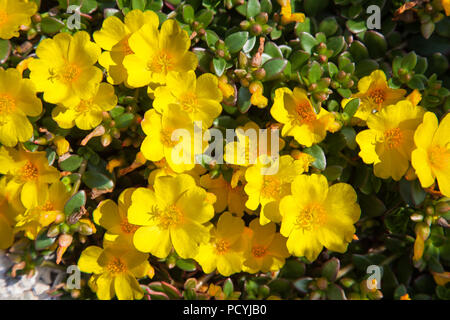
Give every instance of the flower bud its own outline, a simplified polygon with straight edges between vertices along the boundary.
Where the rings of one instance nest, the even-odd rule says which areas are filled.
[[[47,237],[49,238],[53,238],[59,235],[60,231],[60,229],[59,225],[53,225],[48,229],[47,233]]]
[[[268,21],[268,14],[265,12],[261,12],[256,16],[255,20],[256,22],[263,25],[267,23]]]
[[[339,80],[343,80],[346,76],[347,75],[345,71],[341,70],[340,70],[337,75],[337,79]]]
[[[247,73],[247,71],[243,69],[236,69],[234,72],[237,77],[240,78],[244,78]]]
[[[246,54],[241,51],[239,53],[239,66],[240,68],[244,68],[246,67],[248,63],[248,59],[246,55]]]
[[[250,30],[251,34],[255,35],[255,36],[259,35],[262,31],[262,28],[260,24],[256,23],[252,25]]]
[[[112,138],[110,134],[103,134],[105,135],[101,136],[101,143],[103,147],[105,147],[109,146],[112,141]]]
[[[92,235],[94,233],[92,227],[87,224],[81,223],[79,229],[79,233],[83,235],[88,236]]]
[[[251,25],[249,21],[245,20],[243,20],[240,24],[241,29],[244,30],[248,30],[250,26]]]
[[[411,220],[415,222],[418,222],[423,221],[424,217],[423,215],[417,212],[415,213],[413,213],[410,217]]]
[[[328,286],[328,280],[326,278],[322,277],[318,279],[317,278],[316,284],[317,282],[317,287],[321,290],[325,290]]]
[[[266,72],[264,68],[261,68],[257,69],[257,70],[253,72],[254,77],[258,80],[261,80],[265,78],[266,74]]]
[[[439,202],[435,207],[437,213],[444,214],[450,211],[450,207],[449,203],[445,202]]]

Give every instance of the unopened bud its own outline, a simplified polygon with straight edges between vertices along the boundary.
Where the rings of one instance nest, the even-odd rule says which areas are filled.
[[[262,28],[260,24],[256,23],[252,25],[250,31],[253,35],[257,36],[258,35],[262,32]]]
[[[337,75],[337,79],[342,80],[347,76],[345,75],[347,75],[345,71],[341,70],[340,70]]]
[[[427,215],[434,215],[435,213],[435,211],[433,207],[431,206],[427,206],[429,207],[426,207],[425,211]]]
[[[101,136],[101,143],[103,147],[105,147],[109,146],[112,141],[112,138],[110,134],[103,134],[105,135]]]
[[[322,277],[318,279],[317,278],[316,284],[317,282],[317,287],[321,290],[325,290],[328,286],[328,280],[326,278]]]
[[[241,22],[240,25],[241,29],[244,30],[248,30],[249,26],[250,28],[251,23],[249,21],[245,20]]]
[[[256,17],[255,19],[257,23],[264,25],[265,24],[268,22],[268,14],[265,12],[260,12]]]
[[[59,225],[53,225],[48,229],[47,233],[47,237],[49,238],[53,238],[59,235],[60,231]]]
[[[241,68],[245,68],[247,66],[248,62],[248,58],[245,53],[244,54],[241,50],[239,53],[239,60],[238,58],[239,63],[239,67]]]
[[[271,26],[267,25],[263,25],[262,30],[263,33],[268,34],[272,32],[273,28]]]
[[[244,78],[247,73],[247,71],[243,69],[236,69],[234,72],[237,77],[240,78]]]
[[[450,211],[450,207],[449,203],[445,202],[439,202],[435,207],[436,211],[439,213],[444,214]]]
[[[86,236],[89,236],[93,234],[93,229],[87,224],[82,223],[81,225],[80,223],[79,233]]]
[[[264,68],[260,68],[258,69],[253,73],[254,75],[257,80],[261,80],[265,78],[266,74],[266,72]]]

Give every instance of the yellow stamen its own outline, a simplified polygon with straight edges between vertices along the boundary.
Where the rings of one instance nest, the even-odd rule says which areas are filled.
[[[374,89],[369,93],[369,97],[373,100],[372,101],[379,105],[383,103],[384,102],[386,97],[385,96],[385,91],[382,89]]]
[[[134,225],[130,224],[126,218],[120,223],[121,230],[125,233],[127,234],[131,234],[135,232],[139,227],[139,226]]]
[[[297,227],[305,230],[309,230],[314,229],[321,226],[325,221],[325,210],[322,205],[313,203],[305,207],[300,213],[297,218],[295,223]]]
[[[27,162],[21,169],[21,176],[23,180],[27,181],[31,180],[35,180],[38,176],[38,172],[39,173],[37,168],[34,164],[29,161],[27,161]]]
[[[114,257],[108,264],[106,268],[107,268],[108,271],[114,274],[122,273],[127,271],[127,269],[126,265],[120,258]]]
[[[69,65],[64,67],[64,68],[60,73],[61,80],[69,84],[70,83],[77,81],[81,73],[81,71],[79,67],[73,64],[69,64]]]
[[[160,210],[157,208],[153,208],[151,213],[152,219],[158,220],[158,224],[160,228],[167,229],[170,227],[175,227],[179,225],[182,221],[183,219],[183,215],[180,209],[175,205],[170,205],[164,210]]]
[[[16,106],[15,99],[13,99],[10,95],[6,94],[0,94],[0,114],[3,114],[12,112],[15,108]]]
[[[391,149],[397,148],[402,142],[403,140],[403,135],[402,131],[398,128],[395,128],[387,130],[384,133],[384,140],[388,148]]]
[[[81,100],[78,106],[76,107],[76,111],[80,113],[84,113],[92,110],[93,108],[93,103],[92,99],[88,99],[90,100]]]
[[[153,72],[166,74],[173,69],[174,65],[172,57],[167,53],[163,51],[162,51],[155,55],[151,61],[148,66],[148,69]]]
[[[168,129],[163,129],[160,134],[160,139],[163,145],[167,146],[168,147],[173,147],[177,145],[178,143],[178,141],[173,141],[172,138],[172,131]]]
[[[316,115],[311,105],[307,101],[303,101],[298,104],[297,105],[295,109],[296,113],[296,121],[300,124],[308,124],[312,122],[316,119]]]
[[[53,211],[54,209],[54,205],[49,201],[47,201],[42,207],[42,211]]]
[[[197,97],[194,93],[189,92],[182,94],[179,100],[179,102],[181,106],[183,109],[184,110],[188,112],[194,112],[196,111],[198,102]]]
[[[267,248],[264,247],[259,245],[254,245],[256,246],[253,246],[251,251],[254,257],[259,258],[260,258],[266,255],[267,251]]]
[[[230,245],[228,241],[221,239],[220,239],[216,241],[215,245],[217,254],[221,255],[225,253],[230,250]]]
[[[269,175],[265,176],[264,177],[263,185],[261,191],[261,195],[266,198],[274,198],[278,197],[281,191],[281,183],[280,179],[275,176],[267,176]]]

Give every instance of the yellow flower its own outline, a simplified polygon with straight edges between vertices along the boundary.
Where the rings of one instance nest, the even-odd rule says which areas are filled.
[[[282,268],[285,262],[285,259],[290,256],[286,246],[286,241],[287,239],[280,234],[276,232],[276,225],[272,222],[263,226],[259,223],[258,219],[253,219],[248,227],[253,231],[248,248],[244,254],[243,270],[250,273],[276,271]]]
[[[357,198],[356,193],[349,184],[337,183],[329,187],[327,179],[322,175],[314,174],[310,176],[306,175],[297,176],[291,184],[292,195],[288,195],[281,200],[280,209],[282,216],[282,220],[280,232],[283,236],[288,237],[287,246],[290,253],[296,256],[304,256],[310,261],[314,261],[322,250],[323,246],[330,250],[343,253],[347,250],[347,246],[356,230],[353,224],[360,218],[360,207],[356,202]]]
[[[226,181],[222,176],[212,179],[208,173],[200,177],[200,185],[205,188],[208,192],[212,192],[216,196],[217,200],[214,204],[215,212],[219,213],[223,212],[227,207],[229,212],[238,216],[238,217],[242,217],[245,211],[251,212],[245,207],[245,203],[249,197],[243,192],[244,188],[240,185],[233,188],[230,182]]]
[[[281,9],[281,14],[282,18],[281,23],[286,24],[293,22],[304,22],[306,16],[302,13],[292,13],[291,2],[290,0],[278,0],[279,5],[280,3]]]
[[[166,76],[166,86],[158,87],[155,91],[155,99],[152,106],[161,114],[166,113],[173,103],[180,105],[182,111],[188,115],[192,122],[197,121],[202,121],[202,125],[204,129],[210,128],[214,120],[222,111],[222,107],[220,103],[222,99],[222,94],[218,86],[218,81],[217,77],[210,73],[202,74],[197,80],[193,70],[183,73],[171,72]]]
[[[201,150],[195,150],[194,145],[194,125],[187,114],[183,113],[179,105],[173,104],[168,112],[165,112],[162,116],[157,113],[155,109],[151,109],[147,111],[141,124],[144,132],[147,136],[144,140],[141,146],[141,150],[145,158],[151,161],[159,161],[165,158],[171,169],[176,172],[179,173],[193,169],[195,165],[195,153],[199,154],[204,151],[205,144],[204,140]],[[175,130],[184,130],[186,134],[190,133],[186,140],[182,139],[185,137],[177,137],[174,133]]]
[[[43,204],[47,198],[48,184],[57,182],[60,176],[59,172],[56,168],[48,166],[48,162],[45,152],[28,152],[22,149],[18,150],[10,148],[0,147],[0,173],[5,174],[11,179],[8,183],[8,187],[17,188],[22,204],[29,209]]]
[[[272,151],[272,135],[275,132],[270,128],[268,129],[265,142],[260,132],[260,128],[254,121],[249,121],[243,126],[237,127],[236,131],[237,141],[227,143],[225,147],[224,160],[228,163],[246,167],[256,163],[259,156],[266,155],[270,156]],[[285,145],[284,139],[278,138],[278,150],[273,150],[277,155],[279,150],[283,149]],[[256,135],[252,135],[253,131]]]
[[[69,129],[76,125],[79,128],[83,130],[89,130],[98,126],[103,121],[103,112],[113,109],[117,103],[117,98],[114,92],[114,88],[112,85],[105,83],[101,83],[96,86],[93,95],[88,98],[77,101],[72,101],[56,106],[52,111],[52,116],[61,128]]]
[[[423,117],[423,123],[419,125],[414,135],[414,140],[416,147],[412,152],[412,164],[423,188],[431,186],[437,177],[440,191],[444,195],[450,198],[450,113],[445,116],[438,126],[438,120],[435,114],[427,111]]]
[[[158,28],[159,23],[159,19],[155,12],[151,11],[132,10],[126,14],[123,23],[117,16],[111,16],[104,20],[101,30],[94,32],[93,37],[95,41],[102,49],[106,50],[101,55],[99,59],[99,64],[107,70],[107,81],[112,84],[116,85],[126,81],[128,76],[127,71],[123,65],[123,61],[126,56],[133,53],[129,45],[128,41],[131,35],[139,30],[145,23]]]
[[[297,142],[308,147],[316,143],[320,142],[325,138],[327,131],[334,131],[334,115],[321,108],[319,114],[316,113],[304,90],[299,88],[294,88],[293,92],[287,88],[278,88],[275,92],[274,104],[271,109],[271,115],[279,122],[284,124],[282,131],[282,136],[293,136]]]
[[[446,16],[450,16],[450,0],[441,0],[441,3],[445,11]]]
[[[380,70],[375,70],[368,76],[361,78],[358,83],[358,88],[359,92],[355,94],[349,99],[343,99],[342,103],[343,107],[350,101],[355,98],[360,98],[360,105],[355,113],[354,117],[364,121],[366,121],[370,115],[381,110],[387,106],[395,104],[404,98],[406,91],[403,89],[393,89],[389,88],[386,80],[386,76],[384,72]]]
[[[69,101],[73,104],[77,104],[82,99],[89,99],[93,94],[98,84],[102,79],[102,71],[94,65],[97,61],[101,53],[100,47],[95,43],[90,41],[90,37],[88,33],[83,30],[74,34],[73,36],[67,33],[59,33],[52,39],[44,39],[39,45],[36,50],[36,54],[39,59],[35,59],[29,63],[30,77],[39,92],[44,92],[44,100],[50,103],[65,103]]]
[[[0,38],[4,39],[8,39],[19,36],[19,29],[21,25],[29,26],[31,23],[31,17],[36,13],[38,8],[36,4],[32,1],[20,0],[0,0]]]
[[[172,170],[165,159],[164,157],[162,160],[154,162],[157,169],[151,171],[148,180],[148,185],[153,186],[155,179],[160,176],[172,176],[174,177],[178,175],[175,171]],[[200,176],[206,172],[206,169],[199,164],[196,164],[193,169],[183,172],[193,177],[198,186],[200,181]]]
[[[42,102],[36,95],[35,87],[29,79],[22,79],[20,72],[15,69],[8,69],[6,70],[0,69],[0,143],[6,146],[12,147],[16,145],[18,141],[24,142],[33,137],[33,127],[27,116],[37,117],[42,111]]]
[[[95,274],[91,278],[89,284],[100,300],[110,300],[116,296],[120,300],[125,300],[142,299],[144,294],[142,289],[136,279],[144,277],[151,274],[152,268],[147,260],[149,255],[121,246],[109,246],[103,249],[96,246],[90,246],[83,251],[78,262],[78,266],[82,272]]]
[[[70,146],[70,144],[64,137],[60,136],[56,136],[53,141],[53,142],[56,147],[56,153],[59,155],[57,156],[61,156],[69,152]]]
[[[6,186],[6,178],[1,178],[0,181],[0,249],[4,250],[8,248],[13,244],[14,238],[14,232],[13,228],[14,220],[16,216],[17,212],[9,202],[9,196]]]
[[[177,22],[171,18],[162,24],[160,32],[156,24],[146,24],[138,31],[131,35],[128,41],[130,48],[135,53],[125,56],[123,63],[129,75],[127,81],[130,86],[137,87],[142,87],[152,83],[165,84],[167,74],[171,71],[184,72],[197,69],[198,61],[196,55],[188,51],[191,43],[187,32],[181,29]]]
[[[261,203],[260,222],[263,226],[271,221],[280,222],[281,218],[279,207],[280,200],[285,196],[290,194],[290,185],[296,176],[303,172],[303,167],[301,162],[293,159],[290,155],[284,155],[279,158],[279,166],[278,170],[275,174],[267,175],[263,174],[264,170],[267,166],[262,164],[262,161],[255,165],[250,167],[246,171],[245,176],[247,183],[244,188],[245,191],[249,197],[246,205],[250,210],[256,210]]]
[[[173,246],[179,256],[183,258],[192,258],[198,253],[198,244],[209,241],[209,231],[205,225],[214,215],[213,205],[208,201],[206,191],[196,185],[195,180],[187,174],[181,174],[175,177],[166,176],[156,178],[154,185],[154,191],[146,188],[139,188],[132,194],[132,203],[128,211],[128,219],[130,223],[141,226],[134,235],[134,245],[139,251],[148,252],[160,258],[166,258]]]
[[[217,227],[211,229],[211,237],[209,243],[201,244],[199,249],[198,254],[195,258],[202,267],[205,273],[212,273],[216,268],[219,273],[224,276],[228,276],[241,271],[243,258],[242,252],[244,249],[244,242],[242,236],[245,228],[244,221],[240,218],[232,216],[229,212],[225,212],[220,217],[217,223]]]
[[[414,132],[422,119],[424,111],[421,107],[412,105],[410,101],[404,100],[394,105],[387,106],[377,113],[370,116],[367,120],[368,129],[358,133],[356,140],[361,149],[359,154],[365,163],[369,164],[373,163],[375,176],[385,179],[391,177],[398,182],[407,171],[411,157],[411,153],[414,148]]]
[[[104,244],[108,244],[127,241],[128,243],[132,244],[132,240],[135,232],[139,227],[128,222],[127,215],[128,209],[131,204],[131,197],[136,188],[127,188],[120,195],[117,204],[113,201],[109,199],[100,202],[93,214],[94,222],[107,230],[104,237]]]
[[[36,239],[37,236],[40,231],[54,222],[58,214],[64,214],[64,207],[67,201],[70,197],[70,193],[67,191],[66,186],[61,182],[59,181],[54,183],[49,187],[46,198],[42,205],[26,210],[24,214],[19,214],[16,218],[15,231],[25,231],[25,236],[32,240]]]
[[[219,79],[218,86],[222,93],[224,99],[227,99],[235,95],[235,88],[230,84],[228,82],[228,78],[224,75],[222,75]]]

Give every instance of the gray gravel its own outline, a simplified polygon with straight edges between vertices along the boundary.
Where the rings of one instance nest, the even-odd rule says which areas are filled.
[[[50,300],[55,298],[47,294],[47,291],[51,289],[53,282],[51,274],[52,270],[48,268],[37,268],[35,273],[30,279],[26,276],[19,276],[16,278],[12,278],[5,273],[12,267],[13,263],[7,256],[4,251],[0,250],[0,300]]]

